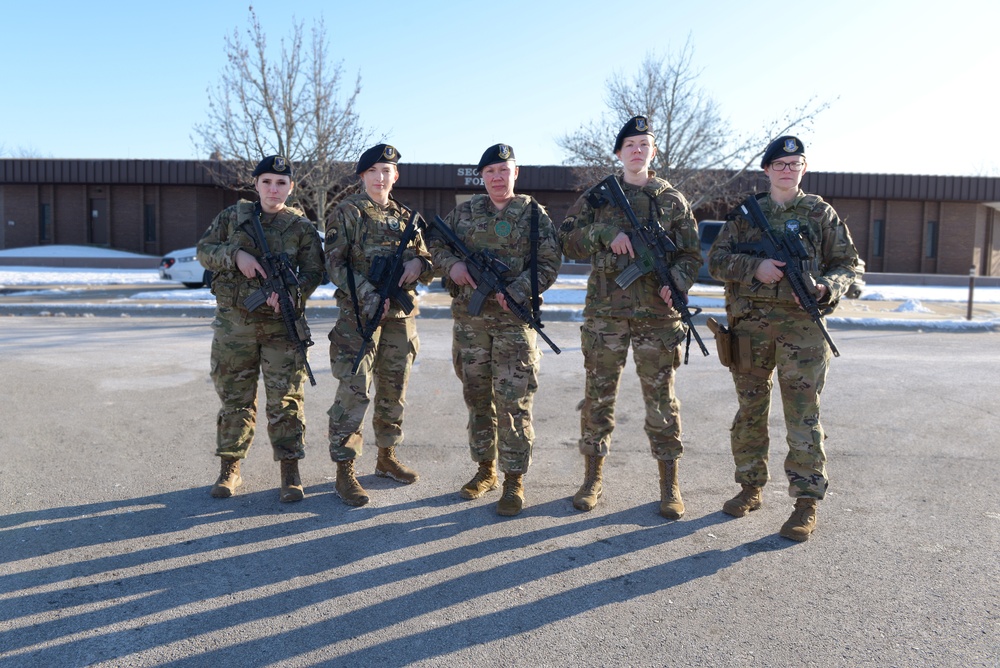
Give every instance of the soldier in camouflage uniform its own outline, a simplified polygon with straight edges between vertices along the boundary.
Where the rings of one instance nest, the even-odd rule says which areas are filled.
[[[487,300],[479,316],[471,316],[467,310],[476,285],[464,261],[441,242],[430,240],[435,266],[440,268],[452,297],[454,371],[463,383],[463,395],[469,411],[468,433],[472,460],[478,463],[477,473],[459,492],[466,499],[474,499],[497,487],[496,459],[504,474],[503,493],[497,505],[498,514],[511,517],[520,513],[524,503],[523,477],[529,467],[534,436],[531,410],[538,382],[541,355],[534,330],[511,313],[502,294]],[[491,250],[510,268],[508,292],[512,298],[527,306],[532,297],[531,244],[532,217],[537,221],[537,290],[541,293],[555,282],[561,262],[556,234],[551,221],[544,208],[529,196],[513,194],[518,171],[512,147],[501,143],[486,149],[477,167],[487,191],[454,208],[445,221],[470,251]]]
[[[731,427],[731,445],[736,467],[735,479],[743,491],[724,504],[723,511],[739,518],[762,506],[762,489],[769,478],[767,462],[769,444],[768,427],[773,372],[777,368],[789,449],[784,465],[791,497],[796,498],[795,510],[779,532],[786,538],[804,542],[816,527],[816,503],[824,498],[828,485],[824,447],[825,435],[819,419],[820,398],[832,354],[821,332],[799,303],[782,271],[783,263],[747,252],[762,236],[744,217],[733,214],[722,229],[709,254],[710,275],[725,282],[726,308],[734,344],[731,369],[740,407]],[[770,183],[770,191],[756,196],[776,235],[799,233],[810,259],[803,261],[802,270],[814,279],[814,294],[822,309],[832,309],[861,271],[856,250],[848,230],[832,207],[818,196],[806,194],[798,187],[807,168],[803,143],[794,136],[781,136],[769,144],[760,163]]]
[[[399,175],[397,165],[400,154],[392,145],[380,144],[367,150],[360,156],[356,169],[365,191],[352,194],[339,203],[328,219],[325,247],[327,273],[337,287],[339,317],[329,335],[332,372],[339,381],[335,402],[328,411],[330,454],[337,467],[336,490],[346,504],[359,507],[369,501],[368,495],[356,478],[353,461],[362,455],[362,425],[370,400],[369,388],[375,383],[375,403],[373,424],[378,451],[375,474],[406,484],[416,482],[418,474],[397,460],[394,449],[403,443],[402,423],[408,377],[420,345],[415,324],[416,308],[407,315],[394,299],[379,305],[377,289],[368,279],[374,257],[394,255],[412,212],[391,197],[391,190]],[[416,282],[429,283],[433,277],[429,253],[419,232],[413,243],[403,251],[404,269],[400,282],[414,302]],[[352,365],[364,342],[359,331],[378,309],[383,309],[384,314],[356,373],[352,374]]]
[[[275,460],[281,462],[281,502],[299,501],[304,497],[297,461],[304,457],[304,391],[305,369],[295,343],[289,340],[280,312],[277,293],[272,293],[265,304],[251,312],[244,307],[244,299],[259,289],[264,271],[257,259],[263,255],[253,233],[254,203],[242,200],[220,212],[196,246],[199,262],[213,273],[211,289],[217,300],[211,358],[211,376],[222,403],[217,420],[217,454],[221,459],[221,474],[210,492],[213,497],[228,498],[242,482],[239,461],[245,458],[254,436],[256,420],[257,378],[263,372],[266,401],[267,427]],[[301,316],[306,300],[323,279],[322,243],[315,227],[301,211],[285,206],[294,187],[292,165],[280,155],[264,158],[253,171],[254,186],[260,197],[261,221],[267,244],[274,255],[286,254],[300,282],[298,294],[292,297]]]
[[[614,280],[635,258],[631,241],[632,227],[622,210],[608,204],[596,210],[588,200],[589,190],[570,209],[560,229],[563,254],[570,258],[592,260],[581,332],[586,371],[585,397],[582,404],[580,449],[585,463],[584,483],[573,498],[573,506],[582,511],[593,510],[603,492],[602,467],[609,450],[614,423],[614,410],[621,374],[631,345],[646,407],[645,430],[660,473],[660,514],[667,519],[679,519],[685,511],[678,480],[678,460],[682,454],[680,403],[674,392],[674,372],[680,360],[679,346],[687,331],[673,305],[669,288],[661,285],[654,272],[647,273],[623,290]],[[656,153],[655,137],[645,117],[631,118],[620,130],[613,150],[624,167],[621,186],[638,218],[661,225],[678,249],[666,259],[678,289],[689,290],[702,263],[697,225],[685,197],[649,168]]]

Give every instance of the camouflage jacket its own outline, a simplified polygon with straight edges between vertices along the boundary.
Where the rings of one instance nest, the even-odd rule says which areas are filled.
[[[235,259],[237,251],[244,250],[259,259],[263,255],[255,240],[252,221],[254,202],[241,200],[236,204],[228,207],[218,214],[197,245],[197,256],[202,265],[213,273],[211,289],[220,308],[235,308],[246,318],[250,315],[243,306],[243,300],[261,287],[261,278],[248,279],[236,268]],[[304,309],[306,300],[323,280],[323,268],[321,240],[315,227],[299,210],[287,207],[272,217],[266,213],[262,215],[262,225],[268,246],[274,255],[286,254],[299,280],[298,294],[292,296],[299,310]],[[260,307],[253,313],[253,317],[281,320],[281,316],[268,307]]]
[[[328,220],[325,245],[326,269],[331,281],[337,286],[336,297],[341,308],[355,309],[350,295],[348,273],[352,271],[358,299],[363,303],[366,297],[378,289],[369,280],[372,261],[376,256],[390,256],[394,254],[411,215],[410,211],[391,198],[385,209],[376,203],[365,193],[355,193],[343,199],[331,213]],[[433,279],[431,256],[419,231],[414,242],[402,252],[404,262],[416,258],[422,259],[423,269],[417,281],[427,284]],[[391,301],[386,318],[402,318],[407,316],[395,301]],[[407,292],[416,304],[416,283],[405,286]],[[418,309],[414,308],[409,316],[415,316]]]
[[[572,259],[590,259],[592,267],[588,283],[584,316],[633,318],[646,317],[680,319],[679,313],[659,297],[660,283],[654,271],[642,276],[624,290],[615,283],[616,276],[633,261],[628,255],[616,255],[609,246],[621,231],[633,237],[632,227],[621,209],[609,204],[595,210],[588,201],[589,188],[569,210],[560,230],[563,254]],[[680,290],[687,292],[693,284],[702,263],[697,225],[686,198],[665,180],[652,173],[648,183],[640,188],[618,179],[639,221],[655,219],[678,248],[666,258],[675,283]]]
[[[518,195],[502,210],[498,210],[486,194],[477,194],[470,200],[458,206],[445,218],[445,222],[471,251],[490,249],[510,268],[508,292],[514,300],[530,308],[531,295],[530,258],[531,254],[530,233],[532,209],[537,205],[538,217],[537,274],[539,294],[555,283],[561,263],[557,237],[551,220],[544,208],[527,195]],[[447,279],[453,266],[464,259],[454,253],[442,240],[432,240],[431,247],[435,266],[446,279],[445,283],[453,298],[453,311],[466,312],[473,292],[471,286],[457,286]],[[486,301],[482,314],[511,322],[521,322],[513,314],[504,312],[495,299],[491,298]]]
[[[820,305],[834,306],[862,271],[858,261],[859,257],[847,227],[840,219],[834,209],[819,196],[800,192],[785,205],[776,204],[769,195],[757,199],[776,236],[790,230],[798,230],[809,258],[802,261],[801,269],[829,289]],[[762,235],[748,220],[734,212],[720,231],[709,253],[708,262],[710,275],[725,282],[727,309],[732,317],[743,317],[755,302],[768,302],[794,306],[795,302],[790,284],[784,279],[773,285],[762,285],[753,290],[755,272],[764,258],[748,252],[744,245],[758,243]]]

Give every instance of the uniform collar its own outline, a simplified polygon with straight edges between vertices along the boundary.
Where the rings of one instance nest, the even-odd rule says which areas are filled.
[[[796,207],[805,196],[804,190],[799,189],[795,196],[785,204],[780,204],[776,201],[768,193],[768,199],[771,205],[772,212],[783,212],[788,211]]]

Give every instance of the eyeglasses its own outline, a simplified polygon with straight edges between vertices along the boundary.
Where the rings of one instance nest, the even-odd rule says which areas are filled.
[[[805,164],[803,161],[787,162],[781,162],[775,161],[769,164],[771,168],[776,171],[784,171],[789,168],[793,172],[798,172],[802,170]]]

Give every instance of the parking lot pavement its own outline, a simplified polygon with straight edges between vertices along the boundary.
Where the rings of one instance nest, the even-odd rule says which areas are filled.
[[[839,349],[823,398],[832,484],[812,539],[797,545],[776,536],[791,507],[781,473],[784,451],[780,404],[773,408],[772,480],[762,509],[738,521],[720,513],[721,503],[735,492],[727,429],[736,407],[731,379],[714,358],[695,357],[677,373],[687,448],[679,469],[688,514],[678,523],[657,516],[657,474],[643,432],[642,404],[633,368],[624,373],[603,499],[592,513],[577,513],[569,503],[583,473],[576,445],[583,374],[577,323],[553,321],[546,329],[564,353],[545,352],[534,414],[537,439],[522,516],[502,519],[494,513],[497,492],[475,501],[460,500],[455,492],[474,472],[465,444],[465,411],[450,360],[450,321],[420,320],[421,352],[412,376],[402,458],[422,473],[419,483],[405,487],[374,476],[371,444],[357,467],[373,502],[350,509],[333,493],[334,466],[326,455],[326,411],[336,391],[321,342],[310,354],[319,385],[307,390],[307,457],[301,465],[307,498],[296,505],[277,500],[278,469],[264,439],[254,446],[244,467],[245,484],[232,500],[211,499],[207,492],[219,469],[213,456],[216,397],[207,373],[211,330],[208,318],[5,318],[0,329],[4,416],[0,444],[0,666],[413,665],[609,666],[870,665],[997,666],[1000,617],[996,556],[1000,550],[997,381],[1000,364],[996,334],[853,330],[837,332]],[[317,319],[312,328],[319,342],[333,320]]]

